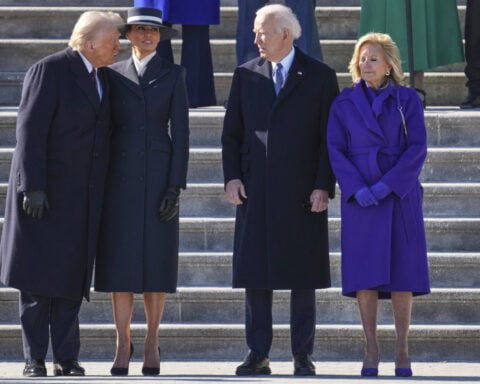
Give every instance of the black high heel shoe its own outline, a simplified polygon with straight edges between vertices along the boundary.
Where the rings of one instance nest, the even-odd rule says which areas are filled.
[[[115,367],[113,366],[110,371],[111,375],[114,376],[127,376],[129,371],[129,367]],[[130,350],[129,363],[131,359],[134,351],[134,348],[132,343],[130,343]]]
[[[160,362],[158,367],[147,367],[143,366],[142,369],[142,374],[145,376],[155,376],[159,375],[160,371]],[[160,360],[160,347],[158,347],[159,357]]]

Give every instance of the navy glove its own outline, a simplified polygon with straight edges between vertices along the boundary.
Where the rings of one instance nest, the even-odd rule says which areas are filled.
[[[170,187],[165,193],[160,204],[159,212],[160,220],[163,221],[168,221],[174,218],[179,212],[179,204],[180,188],[176,187]]]
[[[50,208],[48,201],[47,196],[45,192],[41,190],[37,191],[27,191],[23,192],[24,197],[23,198],[23,209],[27,214],[33,218],[37,218],[41,219],[43,216],[45,210],[49,210]]]
[[[373,194],[377,199],[377,200],[381,200],[391,193],[391,189],[387,185],[380,181],[370,187],[370,189]]]
[[[360,206],[363,207],[367,207],[373,205],[378,205],[378,201],[376,197],[374,196],[368,187],[364,187],[357,191],[355,195],[355,198]]]

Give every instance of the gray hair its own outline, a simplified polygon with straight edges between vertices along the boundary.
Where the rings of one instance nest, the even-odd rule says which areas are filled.
[[[256,16],[266,18],[267,16],[271,16],[274,18],[278,32],[279,32],[283,29],[287,29],[290,30],[294,39],[298,39],[301,35],[301,27],[299,22],[296,16],[290,8],[284,5],[280,4],[268,4],[257,10]]]
[[[106,30],[110,29],[113,27],[120,29],[124,24],[121,16],[117,13],[112,12],[90,11],[85,11],[79,18],[74,27],[70,38],[69,45],[73,50],[80,50],[85,47],[86,42],[94,40]]]

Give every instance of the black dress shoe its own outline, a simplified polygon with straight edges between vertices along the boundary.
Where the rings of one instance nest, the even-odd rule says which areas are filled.
[[[43,377],[47,376],[47,372],[44,360],[36,359],[26,360],[24,371],[23,369],[23,376],[28,377]]]
[[[294,376],[315,376],[316,372],[315,371],[315,367],[312,360],[311,356],[308,354],[297,354],[293,356],[294,366]]]
[[[460,108],[463,109],[467,109],[480,108],[480,95],[474,95],[470,93],[469,93],[468,97],[460,104]]]
[[[265,375],[270,375],[271,371],[269,365],[269,359],[267,355],[257,354],[253,352],[249,352],[243,363],[237,367],[236,372],[237,376]]]
[[[85,376],[85,372],[84,368],[79,365],[78,361],[74,360],[66,360],[68,361],[56,362],[54,364],[54,376]]]
[[[127,376],[129,371],[129,365],[128,363],[127,367],[114,367],[113,365],[110,371],[110,372],[112,376]],[[132,343],[130,343],[130,350],[129,363],[131,359],[134,351],[134,348]]]

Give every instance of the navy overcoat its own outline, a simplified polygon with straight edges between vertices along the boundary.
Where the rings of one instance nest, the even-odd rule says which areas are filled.
[[[189,140],[188,105],[185,84],[185,71],[182,67],[166,61],[155,55],[148,64],[140,82],[132,58],[113,64],[108,73],[111,84],[112,131],[110,165],[107,180],[104,206],[95,274],[95,289],[101,291],[154,292],[175,292],[177,280],[179,234],[179,216],[167,222],[160,222],[158,213],[161,200],[167,188],[173,186],[185,188],[188,162]]]
[[[108,86],[103,69],[97,70],[103,86],[103,97],[101,102],[95,87],[79,54],[68,48],[36,63],[28,71],[25,77],[16,130],[16,146],[11,167],[0,253],[2,283],[27,292],[50,297],[63,297],[77,300],[84,295],[88,300],[95,255],[102,198],[108,159],[108,135],[109,123]],[[50,207],[42,219],[31,218],[22,211],[23,191],[46,190]]]
[[[205,25],[215,25],[220,23],[220,0],[134,0],[134,7],[147,7],[156,8],[162,10],[164,21],[174,24]]]
[[[284,86],[277,97],[275,93],[271,73],[271,65],[268,61],[258,58],[246,63],[235,70],[223,128],[222,141],[223,171],[225,183],[233,179],[241,179],[245,186],[248,199],[241,205],[237,206],[235,230],[233,265],[233,287],[280,289],[305,289],[324,288],[330,286],[328,227],[327,212],[312,213],[304,207],[314,189],[325,189],[333,198],[335,181],[329,162],[326,141],[326,130],[329,107],[338,92],[336,73],[326,65],[304,54],[297,48]]]

